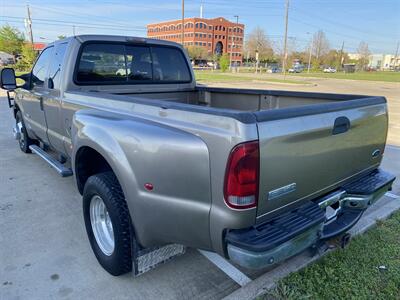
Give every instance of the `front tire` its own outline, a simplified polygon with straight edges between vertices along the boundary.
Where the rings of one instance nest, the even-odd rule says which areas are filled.
[[[16,112],[16,126],[18,129],[20,133],[18,141],[21,151],[25,153],[31,153],[31,151],[29,148],[30,145],[36,145],[37,141],[33,139],[32,139],[28,136],[24,121],[23,120],[21,111]]]
[[[85,185],[83,195],[83,210],[86,230],[93,251],[98,261],[106,271],[115,276],[124,274],[132,270],[131,245],[131,223],[129,211],[120,185],[116,177],[113,172],[105,172],[90,176]]]

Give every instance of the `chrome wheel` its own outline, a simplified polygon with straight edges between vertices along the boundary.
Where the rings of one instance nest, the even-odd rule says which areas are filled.
[[[93,232],[97,243],[102,252],[109,257],[114,251],[115,245],[113,228],[111,219],[109,215],[108,211],[103,201],[100,196],[96,195],[91,198],[90,204],[90,219]]]
[[[25,146],[25,138],[22,130],[23,126],[21,119],[20,121],[19,119],[16,125],[17,136],[16,134],[16,136],[18,139],[19,144],[21,148],[24,148]]]

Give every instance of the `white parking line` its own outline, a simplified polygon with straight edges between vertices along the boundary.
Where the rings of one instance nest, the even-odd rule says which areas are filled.
[[[400,197],[400,196],[394,194],[389,192],[386,192],[385,195],[391,198],[395,199],[399,199]]]
[[[200,253],[208,259],[233,280],[241,286],[243,286],[251,282],[251,279],[234,266],[231,264],[225,259],[219,255],[215,253],[202,250],[198,250]]]

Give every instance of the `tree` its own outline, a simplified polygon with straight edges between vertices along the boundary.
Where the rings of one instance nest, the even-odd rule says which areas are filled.
[[[229,68],[230,60],[229,55],[226,53],[222,55],[219,60],[220,67],[222,72],[224,72]]]
[[[188,54],[191,59],[207,59],[208,55],[208,52],[206,48],[197,46],[190,46],[188,47],[187,48]]]
[[[369,57],[371,53],[370,54],[369,48],[367,43],[363,41],[361,41],[357,49],[357,52],[359,56],[358,62],[357,64],[359,69],[361,70],[365,70],[369,63]]]
[[[19,54],[24,43],[24,35],[16,28],[12,27],[8,25],[5,25],[0,28],[0,51],[3,51],[10,54],[15,55]]]
[[[329,52],[330,48],[329,42],[326,37],[325,33],[321,30],[320,30],[315,33],[314,33],[312,42],[311,47],[312,54],[315,56],[315,61],[319,64],[321,64],[321,58]]]
[[[21,57],[18,61],[16,65],[17,69],[21,71],[27,71],[31,69],[37,57],[37,53],[36,51],[32,49],[31,44],[25,43],[22,47],[21,53]]]
[[[256,49],[259,54],[259,60],[264,62],[270,60],[274,58],[274,53],[272,48],[271,43],[266,36],[265,31],[261,27],[257,26],[249,35],[245,43],[245,48],[244,52],[249,53],[249,57],[253,59],[255,58]]]
[[[64,35],[59,35],[57,36],[58,40],[62,40],[66,38],[68,36]]]

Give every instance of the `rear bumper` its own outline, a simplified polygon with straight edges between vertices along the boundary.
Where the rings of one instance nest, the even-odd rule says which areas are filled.
[[[345,232],[355,225],[367,208],[391,189],[395,176],[380,170],[376,170],[371,173],[355,181],[346,184],[342,188],[312,202],[308,202],[302,206],[266,222],[244,229],[228,231],[226,235],[227,252],[230,259],[241,266],[252,269],[258,269],[273,265],[299,253],[323,240],[332,238]],[[334,208],[334,212],[328,217],[325,210],[329,207]]]

